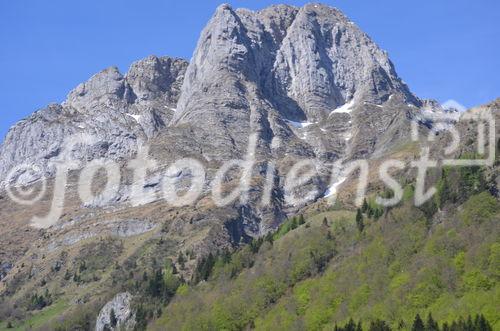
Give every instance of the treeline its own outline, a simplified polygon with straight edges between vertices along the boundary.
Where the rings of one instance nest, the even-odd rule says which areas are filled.
[[[449,323],[445,322],[440,326],[434,319],[430,313],[425,322],[422,319],[419,314],[417,314],[411,326],[411,331],[492,331],[491,325],[482,314],[478,314],[473,318],[469,315],[466,320],[462,317]],[[350,319],[348,323],[343,326],[335,325],[334,330],[337,331],[361,331],[365,330],[372,331],[392,331],[392,329],[387,322],[379,319],[370,322],[369,327],[364,330],[360,321],[356,324],[353,319]],[[400,330],[408,327],[402,320],[396,329]]]

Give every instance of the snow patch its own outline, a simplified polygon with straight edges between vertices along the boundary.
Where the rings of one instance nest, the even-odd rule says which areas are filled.
[[[383,108],[383,106],[378,104],[373,103],[368,101],[364,101],[364,104],[367,104],[375,106],[381,108]]]
[[[281,145],[281,139],[279,137],[275,136],[275,138],[274,136],[271,142],[271,147],[272,149],[276,149],[280,147]]]
[[[449,100],[444,103],[440,106],[445,110],[452,110],[452,111],[456,110],[460,112],[464,112],[467,110],[465,106],[461,105],[461,104],[454,100]]]
[[[337,108],[330,113],[330,115],[334,113],[350,113],[354,104],[354,99],[352,99],[352,100]]]
[[[309,126],[315,123],[309,122],[297,122],[289,120],[285,120],[293,126],[297,128],[304,128]]]
[[[340,176],[337,181],[330,186],[325,192],[323,196],[325,197],[329,197],[337,193],[338,188],[347,178],[348,177]]]
[[[134,118],[138,123],[141,117],[141,115],[129,114],[131,113],[127,113],[125,114],[133,118]]]

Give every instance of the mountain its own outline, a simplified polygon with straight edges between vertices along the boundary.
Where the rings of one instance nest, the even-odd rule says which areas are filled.
[[[219,300],[219,289],[211,281],[213,265],[223,251],[226,257],[243,259],[232,277],[244,277],[245,272],[266,272],[267,257],[238,257],[239,248],[281,230],[293,215],[306,214],[308,221],[333,209],[326,198],[342,184],[336,207],[350,221],[354,207],[354,176],[340,176],[347,162],[363,158],[373,167],[392,157],[409,162],[418,158],[419,146],[411,137],[414,122],[420,136],[438,135],[432,154],[445,148],[448,137],[439,133],[455,123],[459,116],[431,101],[418,99],[398,76],[387,54],[339,10],[320,4],[309,4],[299,8],[280,4],[258,11],[235,9],[226,4],[219,6],[201,34],[191,60],[152,56],[134,63],[125,75],[113,67],[103,70],[75,88],[62,104],[52,104],[12,126],[0,149],[0,236],[7,239],[0,241],[0,321],[7,320],[21,328],[31,324],[40,329],[53,329],[57,319],[61,330],[103,328],[111,323],[111,310],[120,323],[141,329],[174,297],[174,305],[165,307],[168,312],[184,309],[182,296],[174,295],[183,281],[191,283],[193,296],[198,295],[197,282],[210,280],[205,287],[214,286],[213,300]],[[98,167],[103,158],[115,162],[119,173],[119,188],[110,196],[82,201],[79,180],[90,166]],[[351,231],[346,242],[338,244],[339,260],[333,257],[328,243],[324,267],[295,279],[300,282],[323,273],[327,265],[347,276],[345,267],[371,244],[371,238],[361,238]],[[188,189],[195,177],[192,172],[171,167],[178,159],[194,158],[206,173],[199,195],[191,205],[177,206],[166,199],[173,185],[179,192]],[[298,199],[289,199],[288,178],[297,163],[307,159],[315,175],[291,191]],[[485,184],[469,192],[468,197],[494,191],[496,167],[484,169]],[[436,205],[413,211],[430,223],[448,220],[455,214],[436,214]],[[387,222],[389,228],[397,219],[385,209],[386,217],[366,230],[388,240],[391,232],[377,229]],[[109,175],[97,170],[89,180],[91,193],[110,184]],[[45,188],[37,202],[26,207],[11,200],[12,191],[20,191],[25,199]],[[69,167],[67,180],[61,186],[57,168],[70,159],[78,161]],[[383,191],[384,183],[370,175],[368,189],[370,196]],[[498,229],[486,224],[480,236],[489,246]],[[219,190],[230,197],[219,204],[213,192],[217,179],[223,179]],[[416,174],[406,169],[397,172],[398,178],[411,185]],[[145,178],[136,177],[133,167],[146,151],[148,160],[139,164]],[[301,239],[309,245],[320,239],[302,228]],[[92,141],[71,146],[71,139],[91,135]],[[248,192],[238,189],[243,181],[250,183]],[[348,312],[364,317],[370,314],[354,309]],[[406,265],[412,271],[419,266],[413,260]],[[241,329],[257,321],[239,321]],[[450,208],[466,201],[446,201]],[[251,267],[255,261],[262,261],[263,266]],[[277,302],[270,302],[263,307],[268,310]],[[470,127],[466,125],[459,130],[470,133]],[[245,168],[247,159],[252,160],[250,169]],[[59,208],[61,215],[48,213]],[[469,244],[466,251],[478,248]],[[427,244],[418,242],[419,250]],[[292,256],[296,250],[287,246]],[[435,239],[423,236],[423,241]]]
[[[98,73],[71,91],[63,105],[52,104],[19,122],[10,129],[1,147],[0,179],[4,180],[11,168],[24,164],[33,164],[41,167],[41,172],[34,178],[25,178],[27,184],[41,175],[51,177],[55,170],[49,165],[51,161],[60,155],[64,141],[69,136],[84,132],[95,135],[99,142],[84,155],[80,155],[80,158],[94,159],[99,157],[120,158],[131,157],[136,149],[138,139],[144,141],[166,126],[173,115],[173,109],[176,104],[187,65],[187,61],[166,57],[159,58],[152,56],[133,64],[125,77],[114,67],[108,68]]]

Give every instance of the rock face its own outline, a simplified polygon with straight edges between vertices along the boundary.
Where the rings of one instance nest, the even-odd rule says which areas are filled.
[[[409,136],[410,119],[417,118],[422,102],[413,95],[398,76],[387,54],[337,9],[318,4],[308,4],[301,8],[284,5],[272,6],[261,11],[235,10],[228,5],[221,5],[203,31],[190,64],[181,59],[150,57],[132,64],[128,73],[123,75],[115,68],[109,68],[97,74],[70,92],[66,101],[60,105],[51,105],[20,122],[11,129],[0,150],[0,181],[4,181],[11,170],[27,184],[42,176],[54,175],[52,161],[61,157],[61,151],[66,138],[76,133],[89,133],[98,139],[96,143],[81,150],[75,149],[72,156],[83,163],[101,157],[127,161],[135,154],[139,143],[147,142],[161,169],[179,158],[194,157],[206,166],[208,180],[212,179],[218,167],[228,159],[244,157],[251,136],[256,135],[255,164],[252,174],[253,185],[248,201],[242,204],[235,203],[221,210],[210,209],[208,213],[226,215],[223,221],[232,224],[227,230],[233,238],[262,235],[300,207],[287,205],[284,196],[284,178],[293,163],[306,158],[314,160],[319,176],[304,186],[318,188],[313,200],[327,192],[332,163],[380,155]],[[271,190],[271,204],[260,206],[258,202],[264,191],[263,184],[270,162],[275,163],[276,186]],[[40,166],[41,174],[33,174],[15,167],[24,164]],[[236,180],[240,174],[233,170],[226,175],[227,181]],[[147,186],[152,191],[161,189],[161,180]],[[127,201],[127,192],[123,191],[118,202]],[[206,215],[203,221],[212,222],[214,217]],[[84,207],[96,209],[107,206],[93,205]]]
[[[113,330],[132,330],[135,324],[135,320],[131,308],[132,295],[127,292],[118,294],[102,308],[96,321],[96,331]],[[112,321],[112,310],[116,318]]]
[[[164,159],[172,159],[179,155],[196,155],[209,162],[220,161],[243,156],[249,143],[249,136],[257,134],[256,158],[261,161],[256,172],[265,173],[268,167],[263,161],[276,160],[280,186],[273,193],[272,205],[268,208],[255,207],[257,201],[252,201],[246,206],[260,227],[245,227],[253,235],[258,235],[276,224],[275,220],[283,217],[283,178],[291,162],[306,158],[318,160],[318,173],[327,173],[334,161],[369,157],[383,152],[406,137],[409,132],[409,124],[421,104],[397,75],[386,53],[382,50],[339,11],[326,6],[312,4],[299,8],[283,5],[274,6],[255,12],[243,9],[234,10],[228,5],[221,5],[201,34],[196,50],[186,72],[176,112],[168,130],[160,134],[161,140],[171,142],[164,150]],[[326,177],[313,183],[318,189],[319,196],[327,189]]]
[[[178,261],[181,252],[192,255],[185,268],[177,268],[188,280],[199,261],[210,252],[222,252],[276,228],[287,217],[325,203],[321,198],[333,193],[343,180],[340,163],[360,158],[375,159],[410,139],[412,119],[419,122],[423,131],[442,121],[444,110],[435,103],[418,99],[399,78],[387,54],[337,9],[311,3],[302,8],[278,4],[257,12],[220,5],[202,33],[190,63],[181,59],[152,56],[134,63],[124,76],[114,67],[101,71],[71,91],[64,103],[48,105],[12,127],[0,148],[0,237],[8,239],[0,241],[0,299],[11,306],[21,306],[25,298],[39,292],[41,283],[48,281],[45,288],[56,289],[75,300],[102,304],[101,300],[124,290],[120,280],[110,288],[109,278],[91,277],[99,293],[79,298],[65,280],[64,272],[75,272],[85,258],[108,256],[102,264],[103,275],[123,275],[110,269],[119,261],[126,272],[138,261],[137,267],[147,266],[143,261]],[[77,188],[79,169],[70,174],[64,195],[56,197],[56,185],[49,179],[47,194],[29,208],[11,201],[3,188],[17,178],[36,193],[36,180],[42,176],[51,177],[55,174],[54,161],[66,157],[78,160],[81,166],[100,157],[118,161],[121,177],[119,190],[112,198],[102,197],[83,202]],[[237,199],[222,207],[214,203],[210,190],[213,179],[223,163],[232,159],[243,160],[254,137],[255,149],[251,154],[255,161],[250,176],[251,187],[246,202]],[[192,174],[183,170],[165,171],[173,162],[183,158],[194,158],[204,166],[206,177],[201,196],[190,206],[177,207],[160,198],[166,182],[175,181],[179,192],[189,184]],[[310,160],[318,174],[295,192],[300,197],[313,190],[308,201],[290,204],[285,193],[286,177],[293,165],[304,159]],[[110,328],[112,308],[119,326],[133,328],[130,293],[120,293],[102,308],[96,323],[96,330]],[[139,144],[146,144],[158,167],[148,173],[144,182],[135,180],[125,165],[137,156]],[[34,229],[31,219],[45,216],[54,204],[64,207],[55,225]],[[76,146],[66,156],[66,139],[76,134],[90,134],[97,140],[87,147]],[[231,168],[224,177],[223,191],[230,192],[239,182],[242,172]],[[93,179],[92,188],[104,188],[108,179],[98,173]],[[140,203],[131,203],[134,188],[143,189]],[[25,168],[35,166],[41,170],[33,174]],[[331,185],[330,176],[336,178],[336,185]],[[267,193],[268,203],[260,203]]]
[[[335,115],[335,109],[347,104],[353,108],[367,102],[381,104],[388,100],[391,95],[397,95],[403,103],[420,104],[419,100],[413,96],[399,78],[386,54],[338,10],[322,5],[311,4],[300,8],[282,5],[255,12],[244,10],[234,10],[228,5],[221,5],[202,33],[192,61],[189,65],[178,106],[172,125],[188,125],[197,127],[200,136],[217,127],[216,145],[227,145],[228,139],[239,150],[249,131],[261,133],[261,138],[268,144],[273,137],[289,138],[286,120],[319,124],[328,122],[329,115]],[[335,120],[337,127],[347,123],[351,117],[342,115]],[[344,131],[352,130],[352,126],[344,125]]]
[[[55,171],[49,164],[60,155],[63,143],[67,137],[81,133],[92,134],[98,141],[91,147],[73,156],[81,160],[90,160],[101,157],[116,159],[129,158],[136,150],[138,140],[145,141],[166,126],[173,113],[187,64],[184,60],[166,57],[160,58],[152,56],[132,64],[128,74],[124,76],[114,67],[103,70],[70,92],[67,99],[62,105],[54,104],[36,112],[26,119],[19,122],[11,128],[0,150],[0,181],[4,180],[9,171],[14,167],[23,164],[40,166],[42,175],[50,177]],[[37,177],[26,177],[26,183]],[[18,175],[22,175],[23,168]]]

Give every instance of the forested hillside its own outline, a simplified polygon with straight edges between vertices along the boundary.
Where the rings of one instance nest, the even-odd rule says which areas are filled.
[[[367,328],[375,321],[382,320],[393,329],[410,329],[413,325],[416,314],[426,317],[429,313],[440,325],[467,318],[468,315],[481,314],[498,330],[500,326],[498,310],[500,290],[500,203],[488,192],[481,168],[464,168],[460,170],[444,169],[438,183],[439,191],[434,200],[419,208],[413,207],[413,189],[410,184],[405,189],[405,201],[395,208],[381,209],[368,200],[357,213],[334,208],[311,216],[293,218],[281,226],[278,231],[239,250],[232,255],[222,252],[216,257],[210,256],[200,264],[196,280],[202,280],[198,285],[181,285],[172,301],[154,323],[153,329],[186,330],[214,329],[237,330],[252,328],[259,330],[332,330],[353,318]]]

